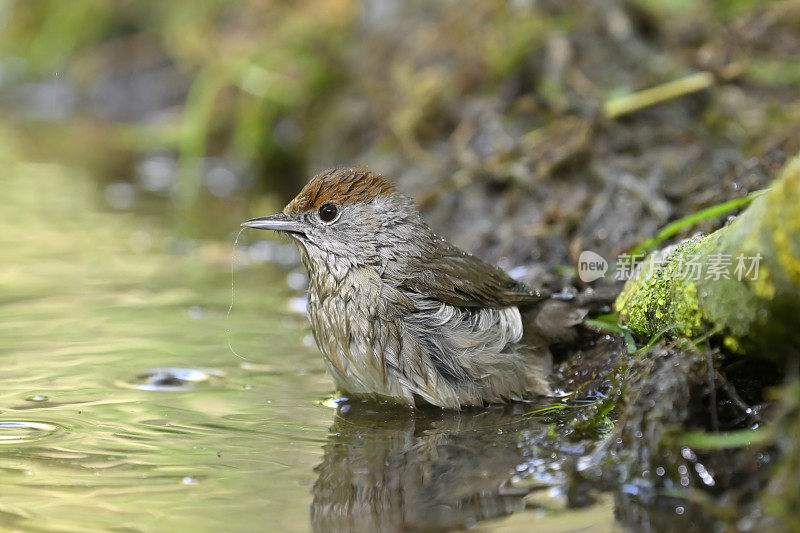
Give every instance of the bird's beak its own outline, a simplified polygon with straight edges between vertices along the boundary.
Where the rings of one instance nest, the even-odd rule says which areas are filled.
[[[282,213],[278,213],[273,215],[250,219],[241,224],[241,226],[264,230],[271,230],[298,233],[303,233],[303,227],[295,220]]]

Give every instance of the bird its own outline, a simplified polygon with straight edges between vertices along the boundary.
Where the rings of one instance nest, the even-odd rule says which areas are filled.
[[[431,405],[449,409],[523,401],[554,394],[548,378],[552,368],[551,343],[574,337],[573,327],[581,321],[586,312],[512,278],[500,268],[466,252],[439,236],[423,221],[411,197],[399,193],[392,182],[380,174],[360,168],[334,168],[318,173],[280,213],[246,220],[241,226],[284,233],[295,242],[308,275],[307,313],[315,340],[338,390],[354,397],[373,397],[412,407]]]

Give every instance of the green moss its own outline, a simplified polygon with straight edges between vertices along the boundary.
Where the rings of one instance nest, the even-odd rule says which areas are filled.
[[[725,345],[737,353],[756,352],[785,358],[786,351],[781,346],[797,344],[799,334],[792,320],[800,310],[800,185],[800,156],[789,162],[770,190],[761,195],[732,223],[705,237],[697,236],[648,257],[640,274],[628,282],[615,304],[621,322],[636,332],[649,336],[667,332],[672,336],[696,337],[710,330],[725,335]],[[699,269],[690,271],[689,265]]]
[[[670,330],[674,333],[688,336],[698,335],[702,330],[701,315],[694,279],[685,272],[698,253],[698,249],[703,240],[702,236],[696,236],[681,243],[677,246],[668,248],[648,257],[639,275],[629,281],[615,303],[621,321],[637,332],[651,336],[663,331]]]

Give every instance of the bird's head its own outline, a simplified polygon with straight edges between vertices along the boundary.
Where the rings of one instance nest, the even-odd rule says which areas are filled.
[[[284,232],[297,242],[310,270],[325,265],[330,268],[333,262],[349,266],[382,264],[393,258],[399,247],[414,241],[415,232],[428,231],[410,199],[396,192],[392,184],[385,177],[360,169],[330,169],[315,176],[280,213],[248,220],[241,226]]]

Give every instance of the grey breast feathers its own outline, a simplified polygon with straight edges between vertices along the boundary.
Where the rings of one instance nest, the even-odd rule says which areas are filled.
[[[521,316],[516,306],[501,309],[483,308],[462,308],[420,297],[413,297],[417,308],[415,312],[406,315],[403,320],[406,328],[425,349],[438,373],[446,380],[453,382],[476,382],[505,368],[514,368],[520,363],[515,344],[522,338],[523,331]]]

